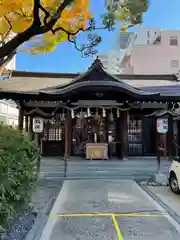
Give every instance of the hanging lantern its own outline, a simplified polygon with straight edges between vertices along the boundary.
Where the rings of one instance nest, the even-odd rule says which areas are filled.
[[[112,112],[112,108],[111,110],[111,114],[110,112],[109,118],[110,122],[113,122],[114,121],[114,117]]]
[[[106,117],[106,112],[104,108],[103,108],[102,112],[102,116],[105,117]]]
[[[56,119],[53,117],[50,122],[52,123],[50,124],[55,124],[56,123]]]
[[[65,113],[61,114],[61,121],[64,121],[65,119],[65,115],[63,114]]]
[[[127,122],[130,122],[130,116],[128,112],[127,115]]]
[[[61,115],[60,119],[61,121],[65,121],[65,120],[64,107],[63,109],[63,113]]]
[[[90,117],[91,113],[89,107],[87,110],[87,116]]]
[[[79,115],[80,120],[81,119],[85,118],[84,117],[84,111],[83,113],[82,108]]]
[[[74,110],[72,108],[71,113],[71,117],[74,118],[75,116],[74,114]]]
[[[117,110],[117,118],[121,117],[120,116],[120,112],[118,108]]]
[[[98,109],[96,109],[96,114],[95,112],[94,118],[95,120],[99,120],[100,119],[100,115],[98,113]]]

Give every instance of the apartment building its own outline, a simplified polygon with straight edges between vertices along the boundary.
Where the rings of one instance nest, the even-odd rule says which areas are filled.
[[[13,101],[9,100],[1,100],[0,103],[0,122],[4,124],[10,125],[14,127],[16,127],[18,124],[18,110],[16,105]]]
[[[114,49],[110,52],[106,54],[100,54],[99,57],[105,67],[110,73],[117,74],[122,73],[133,74],[175,74],[179,72],[180,68],[180,31],[176,30],[164,30],[157,28],[138,28],[140,29],[136,32],[119,33]]]
[[[18,111],[17,106],[13,101],[9,100],[0,100],[0,123],[6,124],[12,126],[12,127],[16,127],[18,124]],[[16,58],[14,57],[8,64],[6,67],[6,69],[11,70],[15,70],[16,64]],[[1,79],[0,81],[6,81],[6,79]]]
[[[109,72],[113,74],[118,74],[123,72],[124,70],[124,66],[125,62],[122,62],[130,55],[132,48],[132,46],[137,45],[144,45],[153,43],[153,42],[155,38],[154,33],[156,34],[159,30],[160,29],[154,28],[148,28],[144,29],[144,28],[137,32],[134,32],[118,33],[113,50],[107,53],[102,54],[98,55],[101,61],[107,70]],[[132,74],[133,70],[131,66],[129,66],[128,70],[130,74],[131,72]]]
[[[158,31],[153,34],[152,41],[150,41],[146,44],[132,44],[130,52],[128,49],[121,62],[121,66],[124,70],[122,71],[125,73],[129,73],[129,72],[137,74],[175,74],[179,72],[180,62],[180,31],[176,30],[164,30]],[[147,32],[147,35],[150,36],[150,32]]]

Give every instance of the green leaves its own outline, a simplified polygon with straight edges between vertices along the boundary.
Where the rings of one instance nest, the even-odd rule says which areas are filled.
[[[31,190],[36,182],[38,175],[38,162],[39,154],[35,143],[31,141],[29,137],[23,135],[22,133],[15,129],[10,128],[6,126],[0,125],[0,227],[1,229],[7,225],[9,220],[11,219],[18,213],[19,207],[28,203],[30,199],[31,194]]]
[[[121,30],[125,32],[128,28],[138,24],[141,24],[143,21],[143,14],[148,10],[149,4],[149,0],[127,0],[121,1],[123,0],[118,0],[110,7],[109,5],[107,9],[108,11],[107,15],[105,17],[105,25],[107,25],[108,20],[109,22],[112,26],[118,21],[121,22],[123,26]]]

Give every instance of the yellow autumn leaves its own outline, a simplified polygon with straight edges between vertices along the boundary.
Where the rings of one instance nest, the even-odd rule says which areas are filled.
[[[1,39],[7,40],[12,32],[16,34],[23,32],[29,28],[32,24],[34,19],[33,18],[32,12],[34,4],[34,0],[0,0],[0,31]],[[62,13],[60,18],[55,25],[54,28],[61,27],[70,32],[75,33],[79,28],[86,29],[87,27],[87,22],[92,16],[89,10],[90,4],[90,0],[74,0],[71,5],[67,6]],[[57,44],[63,42],[67,40],[67,34],[62,31],[58,31],[55,35],[50,31],[37,38],[32,41],[31,47],[27,50],[33,53],[44,52],[49,51],[53,51]],[[54,15],[56,11],[63,1],[64,0],[41,0],[41,5],[46,11],[50,13],[50,17]],[[42,24],[44,24],[43,19],[44,21],[45,14],[41,9],[39,13]]]

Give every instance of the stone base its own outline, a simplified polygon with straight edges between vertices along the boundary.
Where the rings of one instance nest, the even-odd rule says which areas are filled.
[[[168,180],[167,176],[161,173],[157,173],[159,174],[153,174],[153,182],[154,182],[159,185],[163,186],[167,186],[168,184]]]

